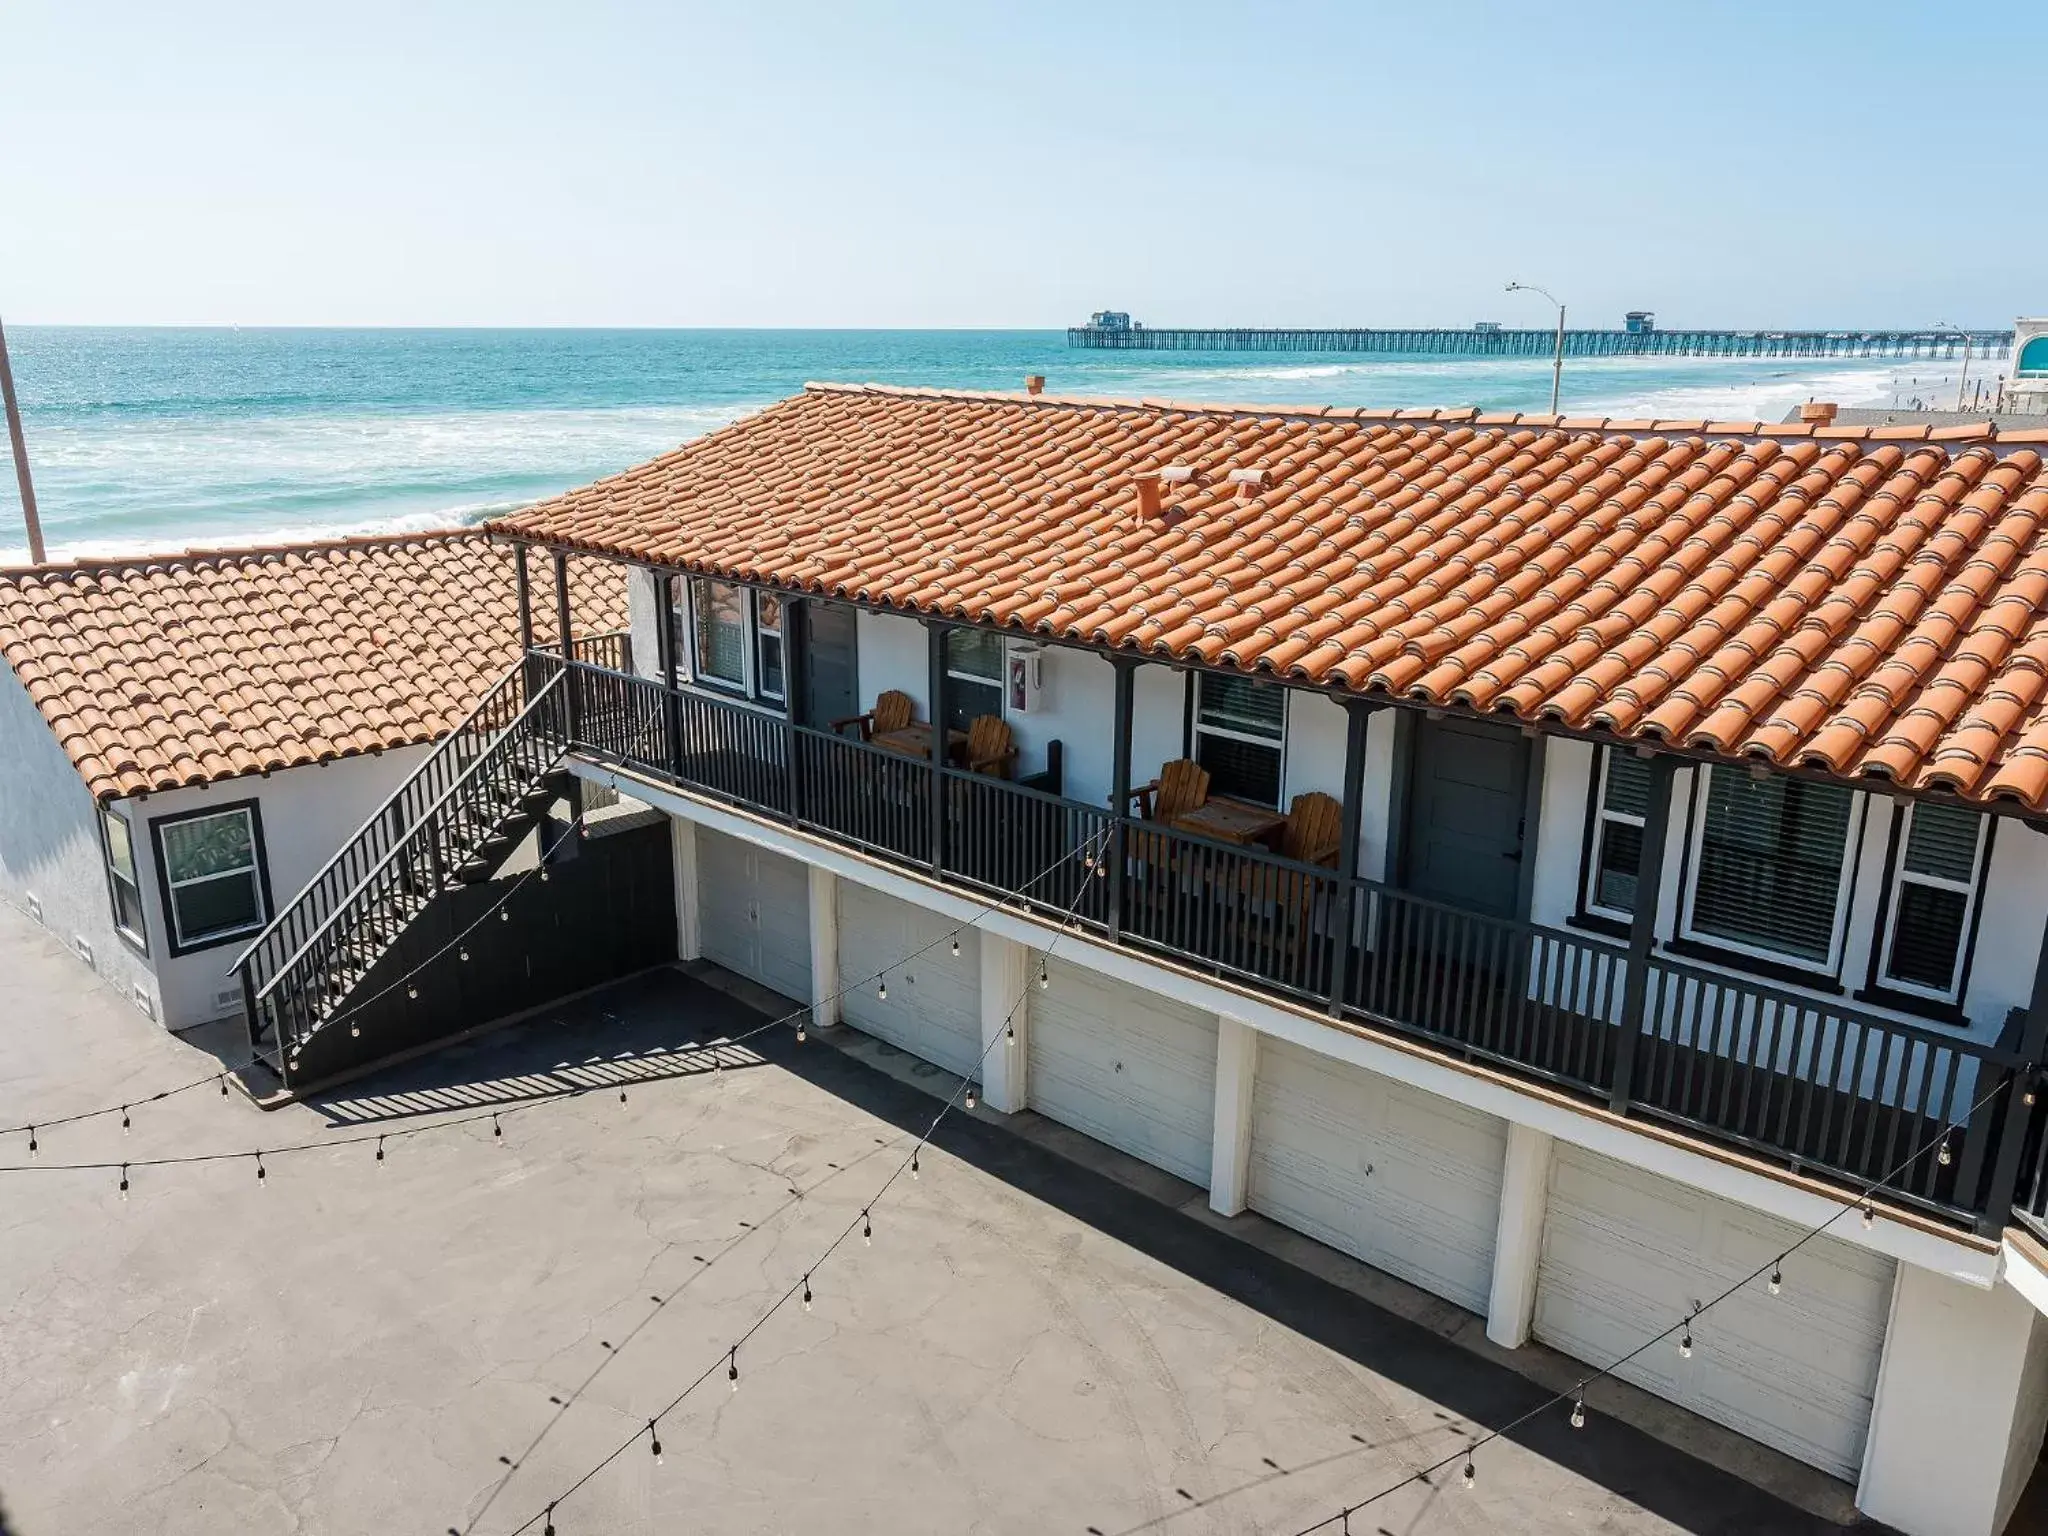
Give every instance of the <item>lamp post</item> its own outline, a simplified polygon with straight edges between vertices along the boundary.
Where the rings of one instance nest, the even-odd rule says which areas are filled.
[[[1964,346],[1961,372],[1960,372],[1956,407],[1958,411],[1964,410],[1968,371],[1972,355],[1973,338],[1967,330],[1950,322],[1936,322],[1934,329],[1938,332],[1950,331],[1962,336]]]
[[[33,486],[28,463],[18,404],[6,348],[4,330],[0,330],[0,406],[3,406],[20,496],[31,564],[41,565],[46,559]]]
[[[1553,385],[1550,409],[1552,415],[1557,415],[1559,411],[1566,311],[1565,305],[1541,286],[1510,281],[1506,286],[1506,292],[1529,291],[1537,293],[1557,307],[1556,339],[1553,366]]]

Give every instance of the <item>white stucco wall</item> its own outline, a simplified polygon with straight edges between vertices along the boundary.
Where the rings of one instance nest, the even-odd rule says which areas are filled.
[[[628,571],[628,606],[633,668],[640,675],[659,678],[659,661],[657,584],[662,578],[652,571],[635,568]]]
[[[182,1028],[241,1011],[237,984],[227,969],[250,940],[247,935],[178,956],[169,954],[168,927],[149,824],[157,819],[254,800],[258,803],[273,914],[287,905],[382,802],[415,770],[431,748],[419,746],[283,771],[269,776],[229,780],[205,788],[154,794],[119,804],[132,821],[161,1020],[170,1028]]]
[[[124,995],[161,1017],[161,1004],[151,960],[115,929],[94,800],[12,669],[0,663],[0,898],[27,913],[39,905],[42,925]]]
[[[2048,904],[2048,837],[2008,817],[1996,827],[1981,905],[1981,919],[1963,1006],[1971,1024],[1956,1037],[1988,1042],[1997,1036],[2010,1009],[2027,1005],[2042,937],[2044,904]],[[1595,748],[1584,742],[1553,740],[1547,744],[1537,842],[1532,918],[1536,923],[1562,927],[1577,910]],[[1926,1018],[1853,999],[1866,983],[1881,916],[1895,808],[1889,795],[1860,795],[1861,842],[1847,920],[1839,977],[1847,1006],[1926,1027]],[[1675,777],[1658,926],[1659,943],[1671,940],[1681,919],[1681,884],[1688,813],[1698,774],[1682,766]]]

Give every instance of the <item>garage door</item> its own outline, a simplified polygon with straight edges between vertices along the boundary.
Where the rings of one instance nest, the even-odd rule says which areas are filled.
[[[1488,1305],[1508,1126],[1504,1122],[1291,1044],[1263,1037],[1256,1070],[1248,1199],[1253,1209],[1404,1280],[1482,1314]]]
[[[699,826],[697,830],[700,942],[704,956],[795,1001],[809,1001],[811,987],[808,924],[808,873],[803,863]]]
[[[1772,1297],[1761,1280],[1722,1303],[1693,1327],[1693,1357],[1682,1359],[1674,1337],[1618,1371],[1620,1377],[1842,1478],[1854,1480],[1860,1468],[1892,1289],[1894,1262],[1833,1239],[1818,1237],[1785,1263],[1782,1293]],[[1559,1145],[1553,1166],[1534,1325],[1538,1338],[1591,1364],[1605,1367],[1797,1241],[1803,1233],[1792,1225],[1589,1152]]]
[[[840,1003],[842,1017],[849,1023],[924,1060],[964,1076],[978,1077],[981,1050],[978,935],[971,929],[961,933],[960,955],[951,954],[951,937],[960,923],[843,879],[838,882],[841,986],[847,989]],[[883,999],[873,975],[885,966],[888,995]]]
[[[1030,988],[1027,1079],[1029,1105],[1046,1116],[1206,1188],[1210,1183],[1217,1041],[1216,1017],[1054,958],[1047,965],[1048,989]],[[1029,974],[1035,981],[1041,956],[1032,955]]]

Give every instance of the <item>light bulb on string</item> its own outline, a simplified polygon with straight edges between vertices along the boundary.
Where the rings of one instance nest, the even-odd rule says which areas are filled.
[[[555,1508],[555,1504],[551,1502],[547,1507],[543,1532],[543,1536],[556,1536],[556,1530],[552,1518]]]
[[[650,1450],[656,1465],[662,1464],[663,1458],[662,1448],[659,1439],[655,1420],[650,1419],[648,1423],[648,1430],[650,1438]]]
[[[914,1179],[918,1178],[920,1173],[919,1160],[918,1152],[914,1149],[911,1160],[910,1169]]]
[[[1468,1491],[1475,1486],[1476,1478],[1476,1470],[1473,1459],[1468,1453],[1468,1459],[1462,1471],[1462,1479],[1463,1485]]]
[[[418,995],[418,990],[416,984],[408,983],[407,990],[407,996],[411,999],[417,999]]]
[[[795,1037],[798,1044],[806,1043],[807,1038],[807,1025],[803,1016],[799,1015],[796,1025]]]
[[[1869,1230],[1874,1226],[1875,1214],[1874,1204],[1866,1201],[1862,1209],[1862,1219],[1865,1229]]]
[[[732,1392],[737,1392],[739,1377],[737,1366],[737,1353],[736,1346],[730,1351],[729,1358],[728,1378]]]
[[[1949,1166],[1952,1162],[1952,1153],[1949,1141],[1945,1136],[1938,1147],[1937,1156],[1938,1163],[1942,1166]]]
[[[360,1038],[361,1032],[359,1024],[352,1019],[350,1025],[350,1032],[351,1038]]]
[[[1586,1416],[1582,1394],[1576,1398],[1569,1418],[1570,1426],[1575,1429],[1581,1429],[1585,1426]]]
[[[128,1199],[130,1185],[128,1171],[128,1165],[124,1163],[120,1169],[118,1189],[121,1198],[124,1202]]]
[[[1690,1359],[1693,1352],[1693,1340],[1688,1326],[1682,1334],[1679,1344],[1679,1351],[1682,1358]]]
[[[812,1311],[813,1297],[810,1282],[810,1275],[808,1271],[804,1276],[803,1282],[802,1301],[803,1308],[807,1312]]]
[[[1769,1294],[1775,1296],[1780,1294],[1783,1281],[1781,1264],[1782,1260],[1774,1264],[1767,1286]]]
[[[228,1090],[226,1074],[222,1073],[218,1078],[220,1096],[224,1097],[228,1096]]]
[[[494,1139],[502,1140],[502,1126],[497,1112],[493,1112],[492,1117]]]
[[[957,930],[952,936],[951,941],[951,953],[954,957],[958,957],[961,952],[961,945]]]
[[[975,1109],[977,1101],[977,1096],[973,1087],[970,1083],[966,1089],[964,1100],[964,1107],[970,1111]]]
[[[28,1152],[32,1158],[36,1156],[38,1151],[38,1144],[35,1127],[31,1125],[27,1127],[28,1133]]]
[[[468,962],[470,958],[469,950],[465,947],[459,951],[459,959],[463,962]]]
[[[380,1134],[378,1138],[375,1154],[375,1161],[381,1165],[385,1160],[385,1136]]]
[[[1012,1017],[1006,1020],[1005,1034],[1007,1043],[1014,1044],[1016,1040],[1016,1034],[1014,1026],[1014,1014]]]
[[[628,1095],[626,1087],[622,1085],[619,1094],[619,1102],[623,1105],[627,1103]]]
[[[129,1108],[127,1105],[123,1105],[121,1111],[122,1115],[121,1126],[124,1134],[129,1133],[131,1126]]]
[[[262,1155],[259,1150],[255,1155],[256,1171],[256,1176],[260,1189],[264,1184],[267,1178],[267,1172],[262,1159]]]
[[[878,990],[877,994],[878,1000],[886,1000],[888,995],[887,983],[885,979],[878,979]]]
[[[872,1228],[869,1210],[865,1207],[862,1212],[863,1224],[863,1238],[865,1243],[871,1247],[872,1241]]]
[[[498,915],[501,922],[509,922],[509,908],[500,907]]]
[[[1049,970],[1043,961],[1037,980],[1039,988],[1046,991],[1049,987]]]

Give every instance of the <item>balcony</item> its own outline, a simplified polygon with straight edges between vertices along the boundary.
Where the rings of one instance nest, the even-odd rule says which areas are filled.
[[[2036,1072],[2020,1055],[2023,1015],[1995,1043],[1978,1043],[1795,988],[1688,963],[1640,944],[1466,910],[1374,879],[1211,839],[1047,791],[905,756],[738,703],[580,660],[571,665],[566,747],[973,892],[1001,895],[1103,940],[1564,1092],[1588,1105],[1667,1127],[1851,1188],[1887,1180],[1887,1201],[1995,1234],[2011,1212],[2048,1232],[2048,1155]],[[1906,1161],[1953,1122],[1960,1127],[1935,1154]]]

